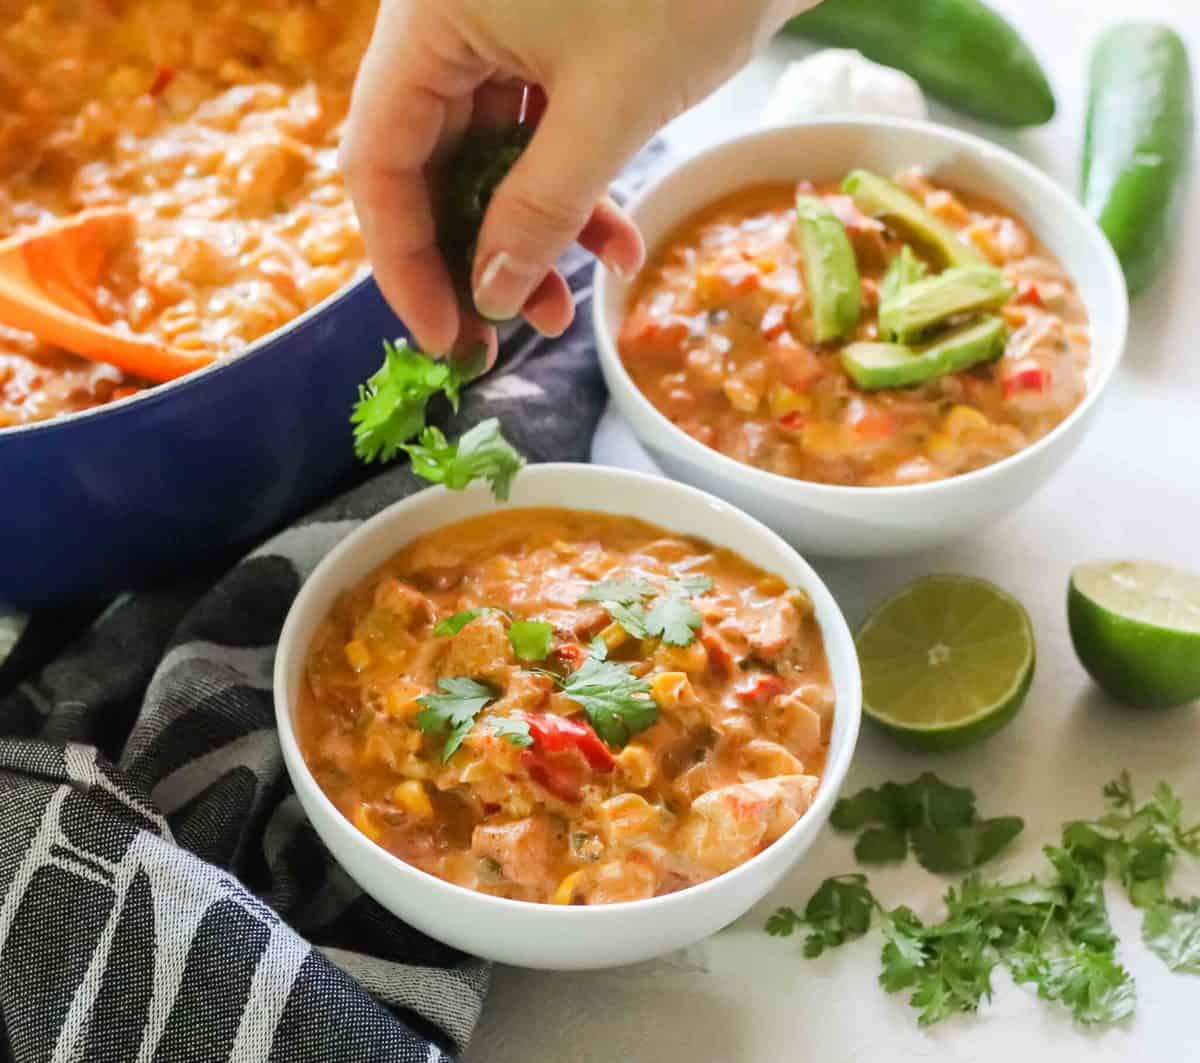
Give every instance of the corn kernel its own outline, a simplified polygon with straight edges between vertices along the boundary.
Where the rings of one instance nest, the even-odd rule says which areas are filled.
[[[802,449],[807,453],[820,459],[835,460],[843,456],[845,450],[840,426],[832,423],[815,423],[804,426],[801,436]]]
[[[791,412],[797,412],[808,413],[812,411],[813,403],[811,397],[783,384],[774,384],[768,394],[768,406],[772,416],[778,417]]]
[[[924,450],[926,455],[944,467],[951,467],[957,462],[961,452],[961,446],[947,434],[940,432],[932,433],[925,441]]]
[[[628,637],[627,633],[618,623],[611,623],[602,630],[599,635],[607,647],[610,652],[616,649],[624,643]]]
[[[753,260],[753,264],[762,274],[769,274],[775,271],[778,265],[777,261],[773,256],[767,255],[760,255]]]
[[[967,432],[976,429],[986,429],[991,426],[989,419],[981,412],[975,408],[963,405],[955,405],[946,415],[943,422],[943,430],[953,438],[958,439]]]
[[[567,905],[573,903],[575,890],[582,873],[580,869],[564,877],[555,889],[551,899],[552,904]]]
[[[661,672],[651,680],[651,695],[655,702],[662,708],[671,708],[684,704],[692,693],[689,679],[684,672]]]
[[[344,653],[348,662],[353,669],[360,672],[366,669],[371,664],[371,655],[369,647],[363,641],[355,639],[346,643],[344,647]]]
[[[383,693],[384,711],[392,718],[405,718],[415,715],[421,707],[417,700],[417,696],[421,693],[420,688],[405,682],[398,682],[387,685]]]
[[[433,772],[432,768],[426,761],[415,755],[410,755],[403,758],[398,767],[399,773],[408,779],[415,780],[431,779]]]
[[[397,785],[392,792],[392,799],[395,804],[413,816],[419,818],[431,818],[433,814],[433,807],[423,783],[415,780],[409,780]]]
[[[628,784],[635,789],[644,789],[652,783],[656,774],[656,767],[653,755],[643,747],[631,744],[626,746],[616,757],[617,767]]]
[[[708,664],[708,653],[700,639],[695,639],[686,647],[663,645],[657,650],[656,659],[667,671],[684,672],[691,674],[704,673]]]
[[[373,841],[378,841],[381,836],[381,833],[368,806],[360,804],[355,811],[353,819],[354,825],[365,835]]]

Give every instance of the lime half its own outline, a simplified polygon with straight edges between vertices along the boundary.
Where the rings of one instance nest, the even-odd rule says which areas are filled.
[[[881,604],[862,625],[855,638],[862,670],[865,713],[905,745],[922,750],[962,749],[993,734],[1016,715],[1031,684],[1035,663],[1035,644],[1029,616],[1017,600],[987,581],[964,576],[934,575],[915,582]]]
[[[1173,707],[1200,698],[1200,576],[1149,561],[1099,561],[1079,566],[1072,571],[1068,594],[1068,620],[1076,654],[1093,679],[1114,698],[1131,706],[1149,708]]]

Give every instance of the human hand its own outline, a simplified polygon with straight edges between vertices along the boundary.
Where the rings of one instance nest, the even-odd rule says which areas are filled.
[[[576,240],[620,275],[637,272],[646,255],[639,233],[605,191],[609,182],[646,139],[733,74],[786,19],[816,2],[797,0],[382,0],[373,39],[359,71],[342,150],[342,163],[380,289],[425,349],[441,353],[487,341],[494,352],[494,329],[461,307],[439,247],[434,194],[440,168],[472,122],[515,118],[520,83],[542,87],[547,104],[531,143],[494,195],[481,230],[471,276],[473,306],[483,318],[498,322],[521,314],[543,334],[558,335],[569,326],[575,312],[569,289],[554,265],[563,251]]]

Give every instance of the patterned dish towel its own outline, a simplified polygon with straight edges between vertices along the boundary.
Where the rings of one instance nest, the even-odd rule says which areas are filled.
[[[318,842],[291,789],[276,740],[271,685],[275,641],[300,583],[328,551],[363,520],[426,485],[401,465],[384,472],[269,540],[211,586],[185,585],[119,598],[80,642],[0,704],[0,1034],[17,1062],[130,1063],[435,1061],[462,1052],[480,1015],[488,982],[488,966],[431,940],[396,919],[358,889]],[[466,392],[460,413],[445,427],[457,433],[487,417],[499,416],[506,434],[531,461],[585,461],[606,398],[590,337],[590,267],[578,255],[566,264],[578,312],[570,333],[551,344],[522,328],[506,339],[500,366]],[[621,181],[626,192],[661,154],[652,146]]]

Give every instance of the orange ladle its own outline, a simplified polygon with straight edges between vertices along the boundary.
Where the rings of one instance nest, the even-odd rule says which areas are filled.
[[[110,364],[136,377],[163,383],[210,364],[215,358],[212,354],[179,351],[144,336],[123,333],[100,322],[93,297],[112,252],[133,236],[134,217],[131,211],[121,208],[101,208],[71,216],[48,227],[0,241],[0,323],[33,333],[42,340],[85,358]]]

